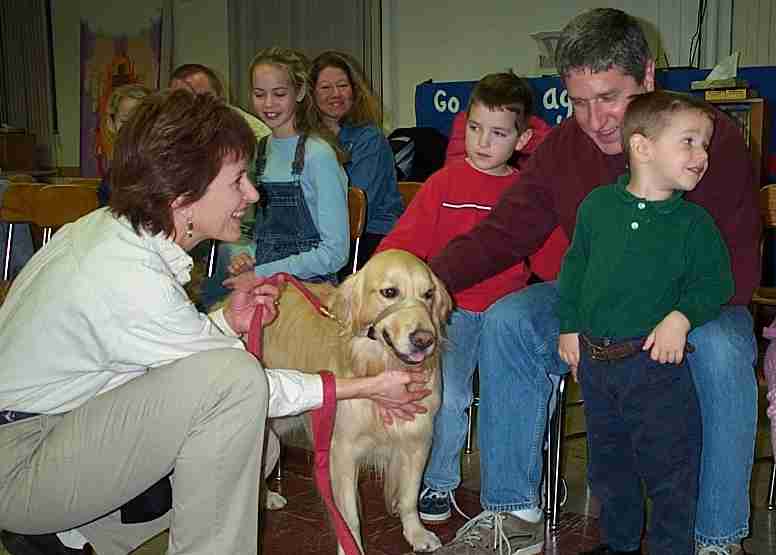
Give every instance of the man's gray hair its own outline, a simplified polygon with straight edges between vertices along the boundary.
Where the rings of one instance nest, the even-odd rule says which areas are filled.
[[[615,67],[621,69],[625,75],[632,76],[640,86],[645,79],[647,62],[652,59],[647,40],[641,27],[635,18],[620,10],[608,8],[596,8],[581,14],[569,22],[563,30],[555,52],[556,66],[562,79],[573,70],[588,69],[593,73],[603,72]]]

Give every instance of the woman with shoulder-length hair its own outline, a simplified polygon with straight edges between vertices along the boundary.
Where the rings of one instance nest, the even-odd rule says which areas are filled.
[[[351,184],[364,190],[367,196],[367,214],[366,229],[362,242],[359,267],[370,257],[383,237],[391,230],[404,208],[398,189],[392,149],[381,129],[382,121],[381,103],[370,87],[358,62],[351,55],[336,51],[325,51],[313,60],[310,75],[315,94],[315,103],[325,124],[336,134],[340,144],[350,155],[350,160],[344,164]],[[345,268],[353,267],[351,261]]]
[[[322,403],[321,377],[290,370],[266,369],[246,351],[239,336],[247,331],[256,306],[265,307],[264,325],[274,318],[277,289],[259,277],[230,294],[223,309],[207,314],[200,314],[183,291],[193,264],[188,252],[201,241],[212,239],[234,241],[239,237],[241,215],[259,197],[245,170],[254,155],[255,137],[241,116],[217,98],[178,90],[149,95],[137,107],[119,136],[114,155],[113,191],[108,208],[99,209],[60,230],[20,273],[0,310],[0,506],[0,528],[14,533],[14,546],[35,544],[31,537],[79,527],[100,553],[127,553],[165,527],[171,526],[168,554],[257,554],[258,490],[266,418],[303,412]],[[388,398],[394,410],[413,412],[419,395],[409,394],[404,385],[419,378],[397,371],[373,378],[337,379],[337,398]],[[120,526],[115,510],[172,472],[172,511],[147,525]]]

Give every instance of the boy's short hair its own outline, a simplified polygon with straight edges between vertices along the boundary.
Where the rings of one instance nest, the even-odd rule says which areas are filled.
[[[508,72],[488,74],[477,83],[472,91],[467,110],[467,116],[471,114],[471,107],[475,104],[479,104],[491,110],[507,110],[516,114],[515,122],[518,133],[522,134],[528,127],[528,120],[533,112],[533,92],[527,81],[510,71]]]
[[[697,97],[686,94],[662,90],[658,90],[635,96],[629,104],[624,115],[622,132],[623,152],[629,155],[629,144],[631,136],[637,133],[651,139],[656,138],[670,123],[671,117],[678,112],[687,111],[696,111],[709,117],[713,123],[716,118],[716,113],[713,107],[704,101]]]

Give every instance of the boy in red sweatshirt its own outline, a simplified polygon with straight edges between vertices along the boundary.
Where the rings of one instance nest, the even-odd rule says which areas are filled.
[[[435,420],[433,444],[419,501],[420,517],[426,521],[439,522],[450,518],[454,491],[460,483],[460,453],[467,431],[466,410],[471,403],[473,374],[478,365],[480,376],[480,424],[479,442],[482,470],[481,504],[485,510],[475,521],[498,514],[504,530],[512,539],[510,545],[513,553],[540,553],[543,545],[542,514],[538,507],[522,508],[508,486],[513,482],[508,445],[513,441],[509,423],[499,422],[500,403],[491,401],[492,392],[508,387],[509,376],[502,375],[503,357],[510,355],[493,346],[492,337],[499,331],[489,328],[489,311],[503,296],[527,286],[532,266],[542,279],[554,279],[568,241],[559,229],[543,248],[534,257],[536,265],[521,262],[482,282],[455,294],[456,307],[448,327],[448,344],[443,356],[443,401]],[[509,159],[529,142],[533,133],[528,124],[533,102],[530,86],[512,72],[486,75],[474,88],[467,113],[465,138],[466,158],[452,162],[431,176],[419,191],[394,228],[380,244],[377,251],[396,248],[406,250],[427,261],[440,252],[451,239],[470,230],[490,212],[504,190],[514,185],[519,178],[519,172],[508,164]],[[457,549],[455,540],[438,552]],[[493,544],[493,537],[481,540]]]

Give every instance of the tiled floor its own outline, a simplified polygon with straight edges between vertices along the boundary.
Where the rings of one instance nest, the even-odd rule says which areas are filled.
[[[262,534],[262,553],[308,555],[335,553],[336,544],[310,476],[309,454],[298,448],[290,448],[287,453],[284,478],[279,482],[271,482],[271,486],[288,497],[288,506],[280,512],[264,512]],[[582,434],[564,441],[564,474],[568,484],[568,500],[563,510],[560,532],[547,538],[544,554],[574,555],[598,542],[597,510],[585,487],[585,439]],[[762,410],[757,445],[758,459],[754,467],[752,483],[752,534],[745,544],[749,552],[758,555],[776,554],[776,511],[770,512],[765,508],[770,467],[770,452],[768,419]],[[365,472],[360,486],[361,490],[367,553],[371,555],[396,555],[408,553],[409,547],[402,537],[400,521],[385,512],[380,479],[373,473]],[[457,494],[459,505],[470,516],[478,513],[479,461],[476,453],[463,456],[464,484]],[[466,521],[456,514],[451,521],[431,528],[445,543],[452,538],[457,528]],[[134,555],[161,555],[165,553],[166,533],[136,551]],[[584,428],[581,408],[568,408],[566,434],[572,434]],[[576,388],[571,386],[570,399],[577,395]],[[764,391],[759,404],[764,407]],[[1,547],[0,555],[8,555]]]

